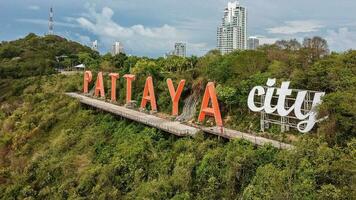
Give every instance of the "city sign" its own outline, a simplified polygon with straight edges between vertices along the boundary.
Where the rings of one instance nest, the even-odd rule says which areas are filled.
[[[316,108],[321,102],[321,98],[326,94],[323,92],[315,92],[310,110],[307,110],[302,106],[306,104],[305,98],[309,95],[308,91],[298,90],[293,105],[288,105],[287,101],[291,99],[292,92],[296,90],[289,89],[290,82],[282,82],[281,87],[277,88],[273,87],[276,83],[276,79],[268,79],[267,84],[266,82],[267,87],[260,86],[256,86],[250,91],[247,104],[249,109],[254,112],[260,112],[277,115],[281,117],[289,117],[298,119],[299,121],[296,127],[300,132],[305,133],[310,131],[314,126],[317,121],[316,119],[317,115]],[[223,127],[223,123],[221,115],[218,101],[214,84],[213,82],[208,82],[204,93],[198,118],[198,122],[203,122],[206,116],[210,116],[214,117],[217,126]],[[150,104],[151,111],[155,112],[157,111],[157,107],[154,89],[153,80],[150,75],[146,80],[143,92],[142,100],[140,104],[140,109],[145,109],[148,103]],[[185,80],[180,81],[176,89],[175,88],[171,79],[167,79],[167,85],[172,103],[172,115],[177,116],[179,112],[178,107],[179,101],[185,84]],[[99,72],[97,76],[96,83],[94,89],[94,96],[105,98],[105,91],[103,79],[103,73]],[[135,75],[130,74],[126,74],[122,77],[126,79],[126,103],[127,105],[131,103],[132,91],[132,83],[135,79]],[[119,77],[119,73],[110,73],[109,76],[111,79],[111,101],[116,103],[116,82]],[[84,71],[84,77],[83,92],[87,95],[89,83],[92,81],[92,71]],[[256,103],[256,97],[261,99],[260,103]]]
[[[298,91],[295,98],[291,97],[293,89],[289,89],[290,81],[282,82],[280,89],[273,87],[276,83],[276,79],[268,79],[266,85],[268,87],[256,86],[250,91],[248,98],[248,106],[251,111],[258,112],[263,112],[269,114],[275,113],[282,117],[291,116],[291,115],[301,121],[297,123],[296,127],[300,132],[305,133],[310,131],[314,126],[317,121],[317,112],[316,107],[321,104],[321,98],[326,94],[323,92],[314,92],[314,97],[311,106],[308,110],[302,107],[307,103],[306,98],[309,91],[303,90],[295,90]],[[260,102],[260,106],[256,106],[255,99],[256,95],[262,97]],[[287,101],[291,99],[294,101],[291,105],[287,104]],[[274,103],[274,106],[272,102],[274,98],[277,98]]]

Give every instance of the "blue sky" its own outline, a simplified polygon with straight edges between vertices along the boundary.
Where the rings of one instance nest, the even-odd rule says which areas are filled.
[[[0,0],[0,40],[12,40],[22,37],[31,32],[42,35],[48,31],[48,12],[50,5],[54,6],[55,33],[89,46],[91,41],[98,40],[100,52],[104,53],[110,50],[111,44],[115,41],[123,42],[125,50],[128,54],[154,57],[161,56],[172,49],[176,41],[186,42],[188,54],[202,55],[211,49],[215,48],[216,42],[216,28],[219,24],[228,1],[224,0],[91,0],[87,1],[81,0]],[[301,41],[305,37],[317,35],[327,38],[331,51],[342,51],[356,48],[356,0],[300,0],[296,1],[278,0],[240,0],[241,4],[247,7],[248,13],[248,35],[260,37],[263,43],[271,43],[278,39],[285,39],[296,38]]]

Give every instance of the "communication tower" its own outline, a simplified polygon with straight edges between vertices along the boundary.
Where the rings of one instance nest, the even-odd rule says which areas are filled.
[[[48,26],[49,24],[49,29],[48,33],[49,35],[53,35],[54,33],[53,29],[54,29],[53,13],[53,7],[50,7],[49,19],[49,23]]]

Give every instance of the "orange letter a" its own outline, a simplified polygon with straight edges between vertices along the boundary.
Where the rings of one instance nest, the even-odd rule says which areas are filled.
[[[153,85],[153,81],[151,76],[149,76],[146,80],[145,86],[144,88],[143,97],[141,103],[141,109],[143,109],[145,108],[148,101],[150,101],[151,105],[151,110],[153,111],[157,111],[157,107],[156,102],[154,91]]]
[[[101,72],[99,72],[97,76],[96,84],[95,89],[95,96],[99,96],[99,92],[101,97],[105,97],[104,85],[103,80],[103,73]]]
[[[213,116],[214,116],[215,120],[217,126],[223,126],[223,124],[220,111],[218,102],[215,90],[214,84],[213,82],[209,82],[206,87],[202,102],[201,109],[198,119],[199,122],[202,122],[204,120],[206,115]],[[210,98],[212,107],[208,107]]]
[[[167,79],[167,83],[170,94],[172,101],[173,105],[172,106],[172,114],[173,116],[177,116],[178,114],[178,105],[181,94],[184,88],[185,82],[185,80],[181,80],[178,86],[177,91],[175,91],[173,83],[171,79]]]

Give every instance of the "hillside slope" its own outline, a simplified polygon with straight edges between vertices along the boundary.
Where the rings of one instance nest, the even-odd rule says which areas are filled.
[[[356,159],[356,94],[356,51],[318,55],[319,50],[308,47],[292,48],[280,44],[265,46],[255,51],[238,51],[225,55],[213,50],[201,58],[193,57],[185,58],[175,57],[151,59],[123,55],[99,55],[88,48],[56,36],[39,37],[32,34],[23,39],[0,43],[0,199],[230,199],[353,199],[356,195],[355,167]],[[299,140],[293,144],[297,147],[290,151],[281,151],[269,146],[257,147],[243,140],[228,141],[212,136],[201,134],[194,138],[181,138],[83,106],[76,101],[65,96],[64,92],[76,92],[81,90],[83,77],[79,75],[68,76],[53,74],[53,65],[64,67],[78,62],[86,64],[95,76],[98,71],[136,74],[136,79],[133,83],[133,99],[140,101],[142,97],[142,89],[147,76],[153,76],[159,112],[171,113],[171,101],[165,79],[170,78],[175,81],[186,79],[187,83],[182,94],[182,99],[194,94],[201,96],[207,81],[215,81],[218,98],[225,126],[244,131],[257,131],[259,127],[259,114],[254,114],[249,111],[246,104],[247,95],[253,86],[264,85],[270,76],[280,81],[290,80],[293,88],[319,90],[327,93],[319,110],[321,116],[329,116],[309,134],[290,133]],[[121,78],[117,82],[119,104],[125,101],[125,80]],[[267,136],[285,139],[286,135],[273,126]],[[55,56],[66,54],[68,58],[56,62]],[[110,79],[105,76],[104,86],[109,89]]]
[[[108,114],[97,112],[81,106],[75,101],[62,95],[64,91],[80,90],[81,76],[71,76],[51,75],[20,80],[0,80],[2,89],[9,92],[1,97],[0,128],[1,141],[0,146],[0,199],[7,199],[169,199],[234,199],[238,198],[251,199],[351,199],[355,194],[354,170],[356,141],[352,140],[346,148],[331,148],[320,139],[306,136],[297,144],[297,148],[292,151],[279,151],[269,146],[257,148],[248,142],[238,140],[227,142],[214,137],[200,135],[195,138],[180,138],[128,121],[118,119]]]

